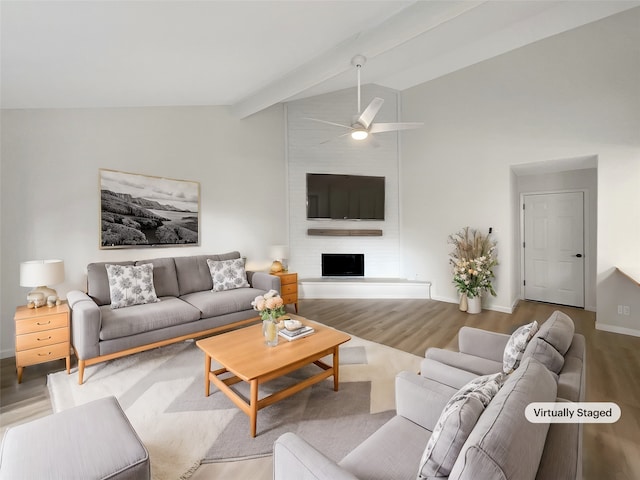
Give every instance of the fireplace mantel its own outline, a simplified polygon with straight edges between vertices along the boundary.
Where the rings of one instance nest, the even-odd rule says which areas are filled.
[[[308,229],[307,234],[311,236],[382,236],[383,233],[381,229]]]

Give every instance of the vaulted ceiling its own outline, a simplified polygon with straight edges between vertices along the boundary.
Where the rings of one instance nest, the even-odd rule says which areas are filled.
[[[229,105],[238,117],[245,117],[277,103],[354,86],[357,74],[349,61],[358,53],[369,59],[362,71],[362,83],[374,83],[400,91],[522,46],[640,5],[639,1],[325,1],[27,1],[1,1],[1,103],[3,108],[54,108],[201,105]]]

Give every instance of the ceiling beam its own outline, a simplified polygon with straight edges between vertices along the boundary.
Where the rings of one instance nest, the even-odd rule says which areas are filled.
[[[319,56],[231,106],[232,113],[239,118],[244,118],[296,95],[314,86],[322,83],[352,68],[350,61],[353,56],[360,54],[368,58],[372,58],[399,46],[485,3],[484,1],[433,2],[416,1],[385,21],[350,37]]]

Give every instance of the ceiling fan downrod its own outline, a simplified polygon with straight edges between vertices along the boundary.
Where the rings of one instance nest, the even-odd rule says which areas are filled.
[[[361,68],[366,62],[366,58],[362,55],[355,55],[351,61],[352,65],[356,67],[357,75],[357,100],[358,114],[362,113],[361,112],[361,81],[360,74]]]

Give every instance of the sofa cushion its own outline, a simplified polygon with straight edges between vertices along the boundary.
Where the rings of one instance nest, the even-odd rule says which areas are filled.
[[[153,282],[153,264],[146,264],[138,266],[127,266],[107,264],[106,267],[109,283],[111,302],[111,308],[115,309],[132,306],[158,302]]]
[[[381,427],[340,461],[338,465],[360,479],[377,480],[402,479],[415,479],[415,466],[418,462],[430,435],[430,431],[423,428],[401,416],[395,416]],[[340,441],[339,434],[335,441]]]
[[[572,342],[575,329],[573,321],[565,314],[559,311],[555,311],[542,325],[534,337],[543,340],[555,348],[563,357],[567,352]]]
[[[179,291],[176,271],[174,259],[171,257],[136,261],[135,265],[138,266],[145,264],[153,264],[153,281],[156,293],[158,297],[168,296],[179,297]]]
[[[207,259],[207,263],[209,268],[212,279],[214,292],[249,287],[245,267],[245,263],[243,258],[228,260],[217,260]]]
[[[180,299],[190,304],[196,308],[201,312],[202,318],[207,318],[245,310],[252,310],[251,301],[253,301],[256,295],[263,294],[263,291],[252,288],[243,288],[239,289],[229,290],[218,292],[206,291],[196,292],[181,296]]]
[[[174,259],[177,275],[180,296],[195,292],[199,292],[213,289],[213,284],[211,274],[207,263],[207,259],[216,260],[227,260],[240,258],[240,253],[236,251],[218,255],[204,255],[180,257],[175,257]]]
[[[102,327],[100,331],[100,340],[109,340],[155,330],[198,320],[200,319],[200,311],[188,303],[173,297],[161,297],[159,302],[149,304],[132,306],[127,308],[112,309],[108,306],[101,306]]]
[[[524,352],[529,342],[538,330],[538,324],[536,320],[530,323],[519,327],[510,337],[504,350],[503,357],[503,372],[508,374],[513,372],[519,366]]]
[[[97,262],[88,264],[87,269],[87,293],[94,301],[99,306],[111,304],[109,282],[105,264],[118,265],[134,265],[134,261],[125,261],[123,262]]]
[[[442,411],[439,419],[428,442],[420,463],[418,478],[428,478],[436,476],[448,476],[458,456],[459,452],[483,411],[499,390],[507,377],[502,373],[497,373],[476,378],[465,385],[451,398]]]
[[[531,357],[541,363],[550,371],[557,374],[562,370],[565,361],[563,356],[552,346],[540,338],[534,338],[530,342],[523,355],[523,359]]]
[[[546,438],[543,453],[535,480],[583,479],[582,470],[582,447],[583,423],[552,423],[549,428]],[[556,402],[565,402],[570,405],[569,401],[558,398]]]
[[[541,326],[527,346],[523,355],[523,360],[529,357],[533,357],[544,365],[551,371],[557,375],[562,369],[564,364],[564,356],[568,351],[572,343],[575,329],[573,322],[567,315],[559,311],[555,311]]]
[[[449,476],[449,480],[487,478],[498,480],[516,479],[521,480],[531,480],[535,479],[544,447],[549,423],[530,423],[525,416],[525,407],[532,402],[553,402],[556,398],[556,381],[548,370],[533,358],[524,359],[519,368],[511,374],[503,386],[484,411],[463,446]]]

